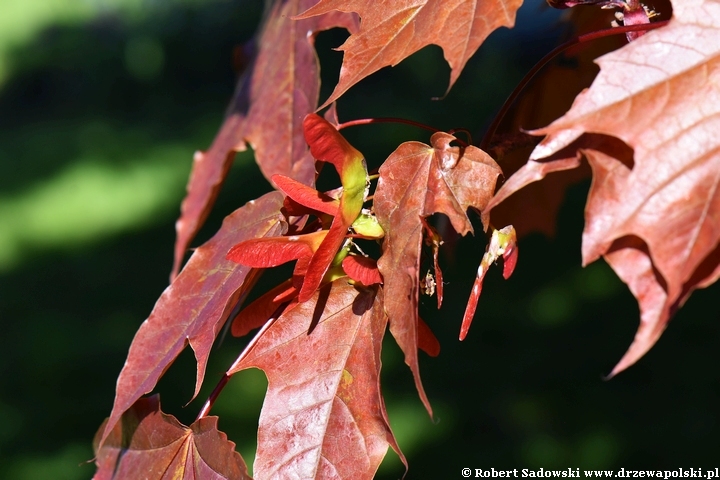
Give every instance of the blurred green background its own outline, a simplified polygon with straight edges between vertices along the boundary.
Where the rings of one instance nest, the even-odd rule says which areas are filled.
[[[91,440],[113,403],[114,385],[133,335],[168,282],[175,224],[194,150],[207,148],[220,124],[236,80],[231,64],[233,48],[250,39],[262,13],[260,0],[3,0],[0,6],[0,322],[0,479],[87,479],[93,475]],[[631,343],[638,321],[637,305],[627,290],[602,261],[580,269],[580,237],[587,182],[569,189],[554,240],[533,234],[521,240],[519,266],[509,282],[490,272],[470,335],[464,343],[457,342],[460,319],[484,245],[481,239],[460,239],[453,258],[445,257],[446,297],[443,309],[436,313],[434,298],[421,298],[421,315],[436,332],[444,349],[436,360],[421,355],[422,380],[438,416],[433,423],[422,408],[398,348],[389,340],[383,351],[383,383],[390,420],[411,466],[407,478],[460,478],[460,468],[708,468],[718,466],[718,401],[720,397],[717,286],[694,294],[654,349],[634,367],[609,382],[602,379]],[[374,116],[401,116],[445,129],[463,127],[481,133],[496,109],[529,67],[555,44],[562,31],[555,14],[533,0],[522,8],[517,29],[495,33],[468,65],[451,93],[442,102],[430,99],[445,92],[449,70],[438,47],[428,47],[393,69],[383,70],[352,89],[338,104],[341,120]],[[212,413],[220,415],[220,425],[251,466],[259,411],[267,382],[259,371],[238,373],[223,393]],[[201,397],[184,408],[194,386],[194,359],[187,349],[159,384],[163,408],[188,424],[211,389],[247,340],[229,338],[213,353]],[[210,238],[226,214],[269,189],[247,152],[239,155],[214,212],[195,244]],[[350,129],[346,134],[375,168],[402,140],[429,140],[426,134],[405,126],[383,125]],[[330,50],[346,38],[342,31],[330,31],[317,38],[323,64],[324,99],[337,77],[341,54]],[[400,478],[404,470],[392,452],[379,472],[382,478]],[[273,285],[276,279],[268,275],[259,285]]]

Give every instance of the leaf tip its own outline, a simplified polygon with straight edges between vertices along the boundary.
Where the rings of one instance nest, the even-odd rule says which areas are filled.
[[[418,318],[418,327],[417,331],[418,341],[418,348],[425,352],[427,354],[432,357],[436,357],[439,355],[441,347],[439,342],[430,328],[419,316]]]
[[[463,341],[467,335],[475,314],[478,302],[482,289],[482,285],[484,274],[477,276],[473,285],[471,294],[467,304],[460,330],[459,340]]]

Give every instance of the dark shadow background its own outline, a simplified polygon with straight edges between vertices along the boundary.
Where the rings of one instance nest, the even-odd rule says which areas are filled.
[[[261,1],[116,1],[75,6],[27,1],[27,10],[11,11],[15,29],[0,33],[0,318],[4,332],[0,337],[0,479],[90,479],[91,438],[113,404],[114,385],[132,338],[168,282],[175,224],[194,150],[208,148],[236,83],[231,61],[233,48],[250,38],[261,14]],[[484,246],[483,239],[461,239],[453,256],[445,256],[446,294],[444,309],[437,313],[434,298],[421,298],[421,315],[439,336],[443,350],[436,360],[421,355],[423,381],[438,416],[434,424],[423,410],[398,348],[389,340],[383,352],[383,383],[391,422],[411,466],[407,478],[461,478],[461,468],[533,468],[628,469],[715,468],[718,448],[718,327],[717,286],[696,293],[674,319],[656,347],[634,367],[610,381],[602,380],[632,341],[638,322],[637,302],[602,261],[580,269],[580,241],[587,181],[568,190],[553,240],[534,234],[521,239],[519,264],[511,280],[503,281],[498,271],[490,271],[468,340],[456,341],[463,310]],[[442,101],[430,100],[446,90],[449,70],[438,47],[428,47],[393,69],[382,70],[351,90],[339,103],[340,119],[389,116],[405,117],[444,129],[464,127],[479,135],[518,80],[564,33],[557,16],[533,0],[522,8],[517,29],[497,31],[473,58],[448,96]],[[238,373],[212,412],[220,416],[220,425],[251,465],[258,417],[266,383],[260,371]],[[190,424],[214,383],[242,348],[245,340],[228,338],[212,357],[201,397],[184,408],[194,386],[194,359],[187,349],[158,385],[165,411]],[[210,237],[226,214],[270,188],[253,164],[251,153],[242,153],[234,167],[213,213],[196,244]],[[373,169],[403,140],[429,141],[427,133],[398,124],[349,128],[346,137],[364,153]],[[321,34],[317,43],[323,64],[323,99],[336,79],[342,54],[330,50],[346,38],[341,30]],[[379,472],[381,478],[400,478],[404,471],[392,452]],[[276,283],[266,275],[259,287]]]

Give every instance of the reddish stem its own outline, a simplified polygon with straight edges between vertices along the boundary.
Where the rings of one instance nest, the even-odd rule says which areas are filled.
[[[197,416],[196,421],[207,416],[215,401],[228,382],[231,377],[224,373],[220,380],[210,395]]]
[[[271,317],[248,344],[228,370],[229,371],[234,370],[239,363],[245,358],[261,337],[270,327],[275,321],[286,307],[286,304],[283,304],[275,311]],[[207,416],[219,395],[229,381],[230,377],[227,373],[224,373],[220,380],[209,396],[198,414],[196,421]]]
[[[409,125],[430,131],[434,133],[441,131],[439,129],[414,121],[396,117],[381,117],[379,118],[371,118],[354,120],[339,124],[337,127],[338,131],[351,126],[365,125],[377,123],[396,123]],[[452,132],[465,132],[470,135],[468,131],[462,128],[449,131]],[[460,139],[456,139],[462,146],[467,147],[467,143]]]
[[[434,133],[439,131],[438,129],[421,123],[410,120],[394,117],[382,117],[378,118],[371,118],[354,120],[339,124],[337,127],[338,131],[348,127],[360,125],[364,125],[376,123],[397,123],[410,125],[430,131]]]
[[[463,128],[459,128],[457,129],[453,129],[447,132],[450,134],[457,137],[456,133],[460,132],[464,133],[467,137],[468,138],[466,146],[473,144],[471,132],[467,129]]]
[[[487,152],[490,143],[499,125],[519,95],[539,71],[556,56],[560,53],[578,44],[583,43],[613,35],[636,31],[649,31],[666,25],[670,20],[650,23],[615,27],[584,34],[574,38],[555,48],[543,57],[523,78],[510,95],[502,106],[489,127],[479,147],[483,150]]]

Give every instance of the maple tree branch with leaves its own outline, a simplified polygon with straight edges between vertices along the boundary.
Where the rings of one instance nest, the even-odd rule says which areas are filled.
[[[479,148],[453,135],[409,120],[400,121],[433,131],[428,143],[402,142],[370,176],[364,156],[339,133],[340,128],[397,120],[392,118],[337,121],[336,102],[359,81],[431,44],[440,46],[451,69],[449,88],[488,35],[501,26],[512,27],[520,0],[425,0],[410,8],[358,0],[278,0],[271,2],[254,57],[242,79],[222,127],[207,152],[197,152],[178,223],[172,281],[136,335],[118,381],[113,411],[96,436],[97,478],[129,478],[139,463],[184,477],[191,471],[200,478],[248,478],[248,467],[208,413],[233,374],[252,367],[265,371],[269,384],[259,421],[254,473],[257,478],[372,478],[390,447],[408,465],[391,429],[380,387],[380,353],[386,330],[394,337],[413,376],[417,392],[430,417],[434,414],[420,377],[419,350],[436,357],[441,346],[418,312],[420,295],[436,296],[439,309],[443,300],[443,277],[438,257],[447,229],[437,229],[430,217],[442,213],[457,234],[476,233],[468,212],[478,213],[487,242],[460,328],[460,339],[467,337],[488,269],[500,260],[506,280],[517,263],[522,212],[507,222],[499,209],[523,196],[526,187],[557,171],[576,170],[585,160],[592,169],[593,181],[586,207],[582,249],[583,265],[603,257],[636,296],[641,310],[640,327],[627,353],[610,373],[611,377],[636,362],[657,340],[673,314],[695,290],[713,284],[720,275],[718,212],[720,141],[716,134],[717,102],[697,104],[700,99],[719,98],[720,4],[711,0],[676,1],[669,21],[635,0],[550,1],[555,8],[617,8],[616,26],[582,35],[555,49],[530,72],[491,123]],[[500,160],[487,153],[509,108],[535,73],[561,50],[613,34],[625,34],[629,44],[597,60],[601,73],[560,119],[528,133],[542,138],[521,168],[504,178]],[[189,343],[198,362],[194,396],[198,395],[213,342],[227,321],[234,336],[258,332],[222,377],[190,428],[161,412],[157,397],[143,398]],[[229,214],[216,236],[195,250],[183,267],[185,253],[211,209],[236,151],[253,147],[258,166],[276,189]],[[338,83],[329,98],[320,105],[318,64],[313,45],[316,33],[336,26],[351,33],[340,49],[344,55]],[[243,302],[264,270],[295,261],[291,277],[244,306]],[[315,189],[318,176],[327,163],[337,172],[341,185],[329,192]],[[421,270],[422,259],[432,258],[430,270]],[[368,255],[362,245],[373,246],[380,254]],[[285,89],[280,96],[273,88],[279,81]],[[175,460],[181,444],[186,460]]]

